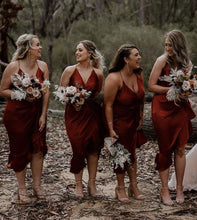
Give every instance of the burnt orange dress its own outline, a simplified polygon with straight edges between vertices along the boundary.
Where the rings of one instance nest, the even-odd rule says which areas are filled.
[[[177,102],[177,105],[172,101],[168,101],[165,94],[155,94],[152,101],[152,119],[153,123],[156,133],[159,147],[159,151],[156,156],[155,163],[156,161],[156,169],[160,171],[166,170],[172,163],[172,153],[176,148],[180,148],[184,146],[187,142],[190,134],[192,132],[191,119],[195,117],[195,115],[190,105],[189,101],[181,102]],[[161,76],[170,74],[170,72],[167,62],[162,71]],[[166,87],[170,86],[168,82],[158,80],[158,85]]]
[[[133,92],[125,83],[122,79],[123,83],[122,86],[118,92],[113,105],[113,126],[114,130],[117,134],[119,137],[119,143],[123,145],[131,154],[131,159],[130,157],[132,164],[135,160],[134,156],[138,141],[142,144],[143,144],[147,141],[143,133],[140,137],[142,139],[141,141],[137,139],[138,135],[137,134],[137,130],[136,130],[139,124],[140,116],[140,106],[143,104],[144,98],[145,93],[143,85],[143,81],[141,77],[137,76],[138,89],[137,93]],[[125,172],[128,167],[128,163],[124,165],[124,170],[120,167],[119,167],[113,171],[116,173],[121,173]]]
[[[22,171],[31,160],[32,154],[42,152],[43,156],[47,153],[46,136],[46,126],[41,133],[39,130],[39,120],[41,115],[42,109],[42,97],[40,99],[30,102],[24,100],[20,101],[16,100],[8,100],[6,106],[3,119],[6,129],[8,133],[10,150],[8,165],[8,167],[13,169],[16,173]],[[43,77],[43,73],[39,67],[36,74],[36,76],[42,83],[44,79]],[[21,69],[19,69],[18,74],[21,75],[22,73]]]
[[[76,111],[74,107],[70,104],[67,104],[65,111],[65,123],[67,134],[69,138],[73,152],[73,155],[71,161],[71,166],[70,171],[73,173],[79,173],[86,165],[85,160],[87,157],[88,153],[99,153],[103,145],[102,124],[101,109],[100,105],[96,102],[95,95],[98,90],[99,80],[94,70],[92,70],[91,74],[86,84],[84,83],[82,78],[76,67],[70,79],[69,86],[80,86],[87,90],[92,92],[90,97],[86,100],[80,111]]]

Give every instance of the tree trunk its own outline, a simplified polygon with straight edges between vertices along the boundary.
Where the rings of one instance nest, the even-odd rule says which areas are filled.
[[[144,118],[143,123],[143,130],[148,140],[156,140],[156,134],[153,126],[152,121],[150,118]],[[193,132],[190,136],[189,141],[188,139],[188,144],[189,142],[192,143],[196,143],[197,141],[197,121],[192,121]]]
[[[145,11],[144,0],[140,0],[140,9],[139,13],[140,17],[140,23],[139,21],[140,25],[144,25],[145,23]]]
[[[35,34],[36,34],[35,26],[35,22],[34,9],[32,4],[32,0],[29,0],[29,4],[31,12],[31,17],[32,29],[32,33]]]

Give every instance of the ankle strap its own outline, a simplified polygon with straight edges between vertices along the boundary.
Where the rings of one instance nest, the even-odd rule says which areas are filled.
[[[127,187],[123,186],[116,186],[117,189],[125,189]]]

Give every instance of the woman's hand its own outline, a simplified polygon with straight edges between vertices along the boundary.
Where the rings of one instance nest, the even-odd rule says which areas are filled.
[[[41,116],[39,120],[39,131],[42,132],[45,127],[46,123],[46,117],[42,115]]]
[[[115,138],[119,138],[119,137],[114,130],[110,130],[109,133],[110,137]]]
[[[137,130],[141,130],[143,125],[143,119],[140,119],[139,124],[137,128]]]

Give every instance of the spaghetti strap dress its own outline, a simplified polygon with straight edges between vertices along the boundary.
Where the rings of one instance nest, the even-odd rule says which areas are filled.
[[[138,141],[139,142],[143,145],[146,141],[144,134],[140,135],[141,140],[142,141],[138,140],[137,129],[140,119],[140,106],[143,104],[144,98],[145,93],[143,85],[143,81],[141,77],[137,76],[138,89],[137,93],[136,93],[129,88],[126,84],[122,78],[122,82],[123,80],[122,86],[118,92],[113,105],[113,126],[114,130],[120,138],[118,140],[120,144],[121,144],[131,153],[131,157],[130,157],[132,164],[135,160],[135,152],[137,145]],[[125,172],[128,168],[128,164],[125,164],[123,169],[119,167],[113,171],[116,173],[121,173]]]
[[[46,126],[41,133],[39,130],[39,121],[42,111],[42,98],[41,98],[31,102],[24,100],[20,101],[16,100],[8,100],[5,109],[3,120],[5,126],[8,134],[10,150],[8,164],[8,168],[12,169],[16,172],[22,171],[31,160],[33,154],[41,152],[43,156],[47,153],[46,136]],[[39,80],[41,84],[44,80],[43,73],[39,67],[36,73],[36,76]],[[18,75],[22,75],[22,71],[19,67]]]
[[[165,94],[155,94],[152,101],[152,120],[156,133],[159,147],[159,151],[156,156],[155,163],[156,161],[156,170],[163,171],[170,167],[172,163],[172,154],[176,148],[181,148],[188,142],[189,136],[192,131],[191,119],[195,117],[194,113],[189,102],[190,101],[180,101],[176,103],[173,101],[168,101]],[[170,74],[170,70],[167,62],[162,71],[161,76],[168,75]],[[158,85],[166,87],[170,86],[168,82],[158,80]]]
[[[70,172],[75,173],[79,173],[86,165],[85,161],[89,153],[99,154],[101,149],[103,145],[102,118],[101,106],[96,101],[95,95],[98,91],[99,80],[96,73],[93,69],[89,78],[85,84],[77,68],[76,67],[70,79],[69,86],[74,86],[78,87],[79,86],[88,91],[92,91],[91,95],[85,102],[80,110],[81,111],[76,111],[74,107],[70,104],[66,104],[65,115],[65,124],[68,137],[70,141],[73,153],[71,161],[71,165]]]

